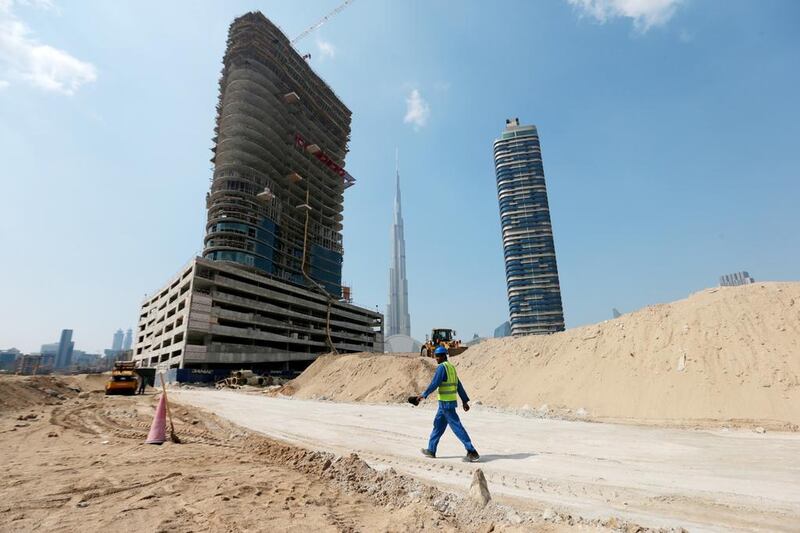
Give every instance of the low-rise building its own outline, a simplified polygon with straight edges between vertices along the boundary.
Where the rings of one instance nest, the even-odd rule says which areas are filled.
[[[751,275],[746,271],[738,272],[724,275],[720,277],[720,286],[737,286],[751,284],[755,282]]]
[[[99,354],[92,354],[79,350],[73,350],[72,367],[73,368],[79,371],[88,371],[98,369],[101,365],[102,356]]]
[[[28,354],[26,355],[22,355],[16,359],[16,366],[15,370],[16,374],[29,375],[44,373],[42,367],[42,360],[43,356],[40,354]],[[48,367],[47,372],[53,369],[49,368]]]
[[[399,334],[387,336],[384,342],[384,348],[386,353],[411,353],[418,354],[422,347],[422,343],[407,335]]]
[[[14,348],[0,350],[0,371],[11,372],[15,371],[16,367],[16,361],[22,354],[18,349]]]
[[[324,295],[306,288],[279,281],[232,263],[198,258],[193,260],[160,290],[142,303],[136,330],[133,357],[140,367],[173,368],[250,368],[258,370],[302,370],[320,354],[329,352],[331,343],[339,353],[383,352],[383,318],[381,314],[343,301],[330,301]],[[330,315],[330,339],[326,326]]]

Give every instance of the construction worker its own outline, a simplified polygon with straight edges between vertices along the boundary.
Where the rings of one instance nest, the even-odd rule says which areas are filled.
[[[457,414],[457,397],[461,398],[464,410],[469,411],[469,399],[463,386],[457,376],[455,367],[447,360],[448,352],[445,347],[439,346],[434,350],[434,355],[438,364],[435,374],[427,390],[417,398],[418,402],[427,397],[438,388],[438,410],[434,419],[432,431],[427,448],[421,450],[422,454],[435,459],[438,443],[448,425],[466,448],[467,453],[463,460],[467,462],[475,462],[480,458]]]

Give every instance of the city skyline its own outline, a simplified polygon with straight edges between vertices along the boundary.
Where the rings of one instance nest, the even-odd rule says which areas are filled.
[[[497,11],[466,1],[456,11],[435,3],[358,2],[296,46],[354,114],[346,169],[360,180],[345,196],[343,279],[353,287],[354,302],[373,309],[386,305],[386,265],[392,249],[385,232],[395,188],[383,169],[398,145],[403,153],[407,275],[411,281],[412,337],[421,338],[434,325],[487,334],[508,315],[492,157],[486,148],[507,116],[519,116],[537,125],[544,142],[563,303],[568,328],[607,319],[611,306],[630,311],[717,285],[719,275],[746,267],[761,280],[798,279],[800,215],[790,199],[800,196],[800,156],[790,145],[799,136],[800,106],[793,94],[800,76],[792,67],[800,41],[794,25],[800,10],[796,2],[727,2],[722,6],[687,0],[669,10],[592,14],[573,1],[510,5]],[[206,212],[202,201],[211,177],[208,133],[213,129],[219,68],[229,20],[260,7],[291,36],[298,35],[333,6],[324,1],[263,6],[255,2],[190,3],[67,3],[56,0],[51,11],[38,2],[4,4],[0,16],[27,28],[16,48],[0,48],[0,140],[8,153],[0,207],[5,215],[0,234],[20,259],[0,265],[8,305],[1,312],[0,346],[34,352],[67,324],[76,331],[77,347],[96,353],[119,324],[133,323],[144,294],[202,250]],[[50,46],[76,60],[63,69],[28,70],[10,54],[39,44]],[[449,250],[439,261],[431,261],[433,245]],[[104,250],[102,265],[89,260],[95,250]],[[736,149],[745,130],[749,149]],[[129,243],[142,240],[146,247],[132,250]],[[32,205],[42,214],[30,218]]]

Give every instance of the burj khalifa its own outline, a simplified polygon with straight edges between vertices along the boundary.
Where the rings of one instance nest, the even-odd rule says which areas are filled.
[[[406,274],[406,264],[404,230],[401,205],[399,166],[396,171],[396,194],[394,206],[394,217],[391,234],[392,238],[392,255],[389,273],[389,297],[386,315],[386,336],[399,335],[410,336],[410,316],[408,310],[408,286]]]

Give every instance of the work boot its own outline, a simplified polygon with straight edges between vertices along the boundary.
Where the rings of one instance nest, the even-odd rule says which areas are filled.
[[[466,455],[463,459],[464,462],[477,462],[480,458],[480,457],[477,451],[473,450],[472,451],[468,451]]]
[[[434,458],[436,457],[435,452],[428,450],[430,449],[425,448],[423,449],[421,449],[421,453],[425,456],[430,458]]]

